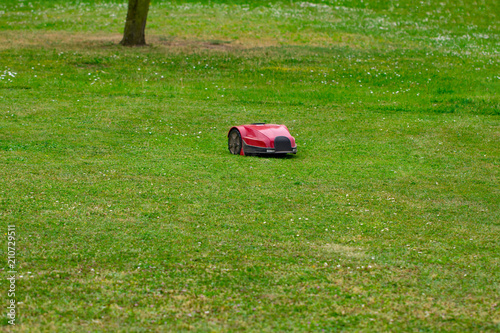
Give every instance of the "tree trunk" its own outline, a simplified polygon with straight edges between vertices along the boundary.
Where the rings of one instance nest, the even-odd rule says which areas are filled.
[[[146,44],[145,39],[145,29],[146,23],[150,2],[150,0],[129,0],[128,9],[123,38],[120,44],[124,46],[142,46]]]

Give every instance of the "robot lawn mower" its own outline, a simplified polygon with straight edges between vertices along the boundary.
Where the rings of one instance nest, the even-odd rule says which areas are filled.
[[[285,125],[257,123],[247,125],[235,126],[231,128],[228,134],[228,147],[231,154],[240,155],[284,155],[288,153],[296,154],[297,148],[294,137],[289,132]]]

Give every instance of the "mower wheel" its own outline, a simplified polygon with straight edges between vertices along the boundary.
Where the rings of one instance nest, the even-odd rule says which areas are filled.
[[[240,132],[236,129],[232,129],[229,134],[228,139],[228,148],[231,154],[238,155],[239,155],[242,147],[242,141]]]

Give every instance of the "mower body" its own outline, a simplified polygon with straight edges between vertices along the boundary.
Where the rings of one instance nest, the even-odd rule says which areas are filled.
[[[235,126],[231,128],[228,134],[228,142],[230,151],[234,154],[247,155],[262,155],[277,154],[281,155],[289,153],[296,154],[297,148],[294,137],[290,133],[288,129],[285,125],[258,123],[254,123],[254,124]],[[237,150],[231,149],[231,143],[232,137],[237,137],[235,132],[236,130],[241,139],[241,146]]]

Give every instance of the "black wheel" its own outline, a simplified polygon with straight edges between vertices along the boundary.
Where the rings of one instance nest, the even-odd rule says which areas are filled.
[[[228,139],[228,148],[231,154],[239,155],[242,147],[242,142],[240,132],[236,129],[232,129],[229,134]]]

